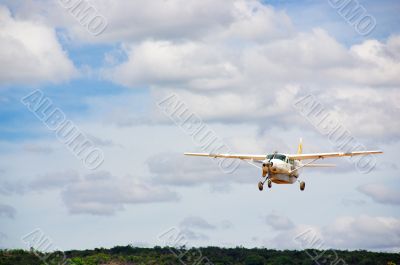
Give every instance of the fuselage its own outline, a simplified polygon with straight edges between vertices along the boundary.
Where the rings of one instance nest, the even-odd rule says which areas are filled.
[[[291,184],[297,181],[299,174],[299,170],[294,170],[300,166],[300,160],[294,160],[288,159],[287,155],[275,153],[267,156],[267,158],[262,162],[266,163],[270,163],[269,170],[269,177],[272,182],[279,184]]]

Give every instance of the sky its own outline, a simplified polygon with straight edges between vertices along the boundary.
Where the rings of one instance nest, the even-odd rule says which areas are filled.
[[[393,0],[347,2],[364,13],[352,16],[343,12],[338,1],[176,0],[130,1],[117,0],[69,1],[32,0],[24,1],[0,1],[0,248],[30,248],[28,237],[38,231],[51,242],[51,249],[84,249],[120,245],[149,246],[170,244],[162,237],[169,231],[177,231],[185,238],[187,246],[260,247],[279,249],[299,249],[312,247],[396,252],[400,251],[400,182],[396,157],[400,148],[400,17],[400,2]],[[325,161],[338,164],[334,169],[303,169],[301,179],[306,182],[306,190],[301,192],[298,185],[276,185],[259,193],[257,186],[262,172],[245,162],[228,172],[214,159],[183,157],[183,152],[210,152],[212,148],[194,136],[191,126],[200,125],[228,152],[263,154],[274,152],[295,153],[301,137],[305,153],[338,151],[338,143],[295,104],[305,97],[313,98],[357,144],[365,149],[383,150],[384,154],[375,157],[369,172],[362,171],[354,160],[342,159]],[[297,238],[311,230],[324,243],[320,246],[301,243]],[[87,148],[84,152],[66,136],[65,123]],[[196,124],[180,123],[182,116],[190,114],[198,120]],[[177,102],[183,106],[184,114],[178,115],[168,110]],[[79,4],[89,9],[86,17]],[[171,105],[162,104],[171,99],[176,101]]]

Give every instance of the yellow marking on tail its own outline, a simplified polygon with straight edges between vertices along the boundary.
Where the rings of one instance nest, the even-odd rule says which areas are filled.
[[[302,154],[302,150],[303,148],[302,143],[302,139],[301,137],[299,143],[298,147],[297,154]]]

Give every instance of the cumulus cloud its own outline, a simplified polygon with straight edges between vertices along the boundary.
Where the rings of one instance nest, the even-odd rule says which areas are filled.
[[[80,177],[78,173],[74,171],[65,171],[67,172],[62,172],[50,173],[40,176],[36,177],[33,181],[30,182],[29,187],[33,190],[38,191],[54,189],[61,189],[65,187],[67,185],[80,180]]]
[[[400,219],[396,218],[382,217],[374,217],[364,215],[357,217],[345,217],[337,218],[333,224],[328,227],[324,228],[324,235],[332,248],[345,248],[354,249],[361,248],[365,249],[388,250],[397,250],[400,245]]]
[[[43,82],[58,82],[70,79],[76,74],[76,70],[73,64],[70,60],[58,41],[55,31],[50,27],[40,23],[16,18],[12,16],[9,10],[5,6],[0,6],[0,64],[8,67],[2,67],[0,71],[0,84],[29,84]]]
[[[219,29],[213,29],[213,34],[203,34],[201,38],[191,38],[179,41],[169,38],[143,41],[125,45],[127,60],[104,70],[104,76],[116,83],[132,88],[149,86],[156,100],[172,93],[177,93],[200,116],[207,121],[230,122],[252,122],[261,126],[268,120],[276,126],[288,125],[304,127],[307,122],[299,119],[292,106],[297,97],[306,93],[315,94],[328,109],[340,116],[339,121],[354,133],[363,136],[373,136],[380,140],[394,138],[398,133],[399,121],[389,118],[400,112],[398,107],[400,78],[396,73],[400,71],[399,48],[400,37],[395,35],[385,41],[369,40],[347,47],[339,42],[323,29],[315,28],[307,32],[295,31],[289,18],[282,12],[256,2],[235,1],[232,22]]]
[[[157,0],[149,2],[139,1],[128,1],[118,0],[114,1],[108,0],[98,0],[90,1],[91,5],[102,15],[107,19],[108,25],[105,31],[101,34],[95,37],[91,36],[71,12],[78,1],[72,1],[70,5],[64,5],[60,2],[56,2],[49,0],[44,0],[20,4],[11,2],[10,4],[14,6],[20,16],[29,17],[38,17],[50,25],[68,29],[68,33],[73,40],[81,41],[104,42],[117,42],[121,40],[130,41],[137,41],[146,38],[159,39],[172,38],[176,39],[195,38],[207,33],[211,30],[226,26],[233,20],[233,15],[234,1],[221,1],[217,2],[210,0],[205,0],[200,2],[195,0],[171,0],[167,1],[161,0]],[[37,14],[46,14],[44,17]]]
[[[400,219],[389,217],[376,217],[364,215],[353,217],[338,217],[331,223],[324,226],[319,226],[303,224],[297,224],[291,228],[286,229],[279,231],[272,240],[266,240],[265,244],[271,244],[280,248],[293,248],[308,249],[312,248],[321,249],[348,249],[352,250],[361,249],[368,249],[378,251],[398,251],[400,243]]]
[[[6,204],[0,203],[0,217],[5,217],[9,218],[14,219],[16,214],[16,210],[15,208],[11,206]]]
[[[150,84],[154,85],[177,84],[184,85],[191,83],[199,83],[201,80],[219,83],[227,82],[231,78],[238,74],[237,69],[226,59],[221,56],[219,51],[210,49],[208,45],[195,42],[174,43],[170,41],[146,41],[137,45],[128,48],[127,53],[129,60],[117,66],[108,73],[106,72],[107,76],[116,82],[129,87],[138,87]]]
[[[209,240],[209,236],[201,232],[195,231],[191,229],[185,228],[184,228],[180,231],[180,235],[186,240],[194,240],[192,241],[201,240]],[[190,242],[186,242],[184,243],[188,243]]]
[[[399,120],[389,118],[400,113],[398,106],[400,78],[397,74],[400,70],[400,37],[395,35],[385,40],[369,40],[347,47],[339,42],[324,29],[316,28],[304,32],[296,30],[287,14],[257,1],[222,1],[217,3],[213,1],[185,1],[183,11],[181,0],[147,2],[133,1],[119,1],[97,0],[92,5],[109,20],[109,28],[94,41],[107,42],[121,42],[122,51],[128,59],[114,61],[102,71],[103,75],[114,82],[129,87],[149,87],[155,100],[169,93],[179,93],[198,115],[207,120],[222,122],[252,122],[263,128],[266,120],[275,126],[306,126],[307,122],[299,119],[292,107],[294,99],[301,93],[313,93],[334,112],[340,116],[340,122],[356,135],[374,137],[379,140],[392,140],[398,136]],[[71,14],[58,3],[47,1],[41,5],[39,1],[26,4],[14,4],[17,16],[31,19],[38,14],[47,14],[39,18],[52,26],[64,26],[72,36],[82,40],[88,40],[88,33]],[[124,118],[123,124],[137,124]],[[140,10],[133,17],[131,10]]]
[[[0,187],[0,194],[3,195],[7,195],[7,196],[15,194],[23,194],[27,191],[26,186],[25,184],[20,181],[16,181],[12,182],[8,181],[2,181]]]
[[[181,221],[180,226],[186,228],[193,228],[206,229],[210,230],[211,229],[215,229],[216,227],[208,222],[204,219],[200,217],[196,216],[192,216],[186,218]]]
[[[249,183],[253,180],[247,177],[253,169],[244,162],[238,167],[236,171],[231,174],[225,174],[219,167],[217,161],[210,158],[197,159],[189,157],[186,157],[179,153],[162,153],[150,157],[147,162],[149,169],[153,176],[153,181],[164,184],[180,186],[190,186],[206,184],[219,184],[230,185],[226,182]]]
[[[89,174],[68,185],[62,191],[62,198],[66,206],[71,214],[83,214],[106,215],[111,215],[119,211],[123,210],[125,205],[143,203],[168,202],[179,200],[177,194],[165,188],[158,186],[153,186],[136,180],[129,176],[121,177],[116,177],[107,172],[101,172],[94,174]]]
[[[385,185],[375,183],[373,184],[368,184],[358,187],[358,191],[366,195],[375,201],[375,202],[383,204],[400,205],[400,195],[398,191],[394,189],[390,188]]]
[[[217,226],[208,222],[208,221],[201,217],[197,216],[190,216],[185,218],[180,222],[179,226],[180,230],[180,234],[187,240],[209,240],[209,236],[208,235],[204,233],[204,231],[215,230],[218,228]],[[221,228],[226,229],[230,228],[231,227],[231,223],[230,222],[225,220],[221,224]]]
[[[294,223],[288,218],[286,216],[280,215],[280,214],[276,212],[272,212],[265,217],[265,221],[267,225],[271,226],[273,229],[278,230],[283,230],[290,229],[294,227]]]
[[[134,178],[128,175],[122,177],[114,176],[106,171],[101,171],[85,175],[82,175],[75,171],[71,171],[49,173],[44,175],[37,176],[27,185],[23,185],[23,192],[43,192],[53,190],[59,191],[62,199],[69,213],[74,214],[112,215],[119,211],[122,211],[126,205],[135,204],[165,202],[175,202],[180,199],[177,194],[167,188],[147,183]],[[0,189],[0,192],[5,195],[11,195],[17,191],[7,189],[3,193]]]

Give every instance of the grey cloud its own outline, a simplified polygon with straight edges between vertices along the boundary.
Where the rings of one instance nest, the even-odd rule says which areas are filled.
[[[375,202],[383,204],[396,205],[400,205],[400,194],[397,190],[393,189],[381,184],[367,184],[359,187],[358,186],[358,191],[366,195],[375,201]]]
[[[210,158],[202,158],[198,159],[191,157],[186,157],[180,153],[162,153],[150,157],[147,162],[149,169],[153,176],[153,181],[166,184],[180,186],[192,186],[206,184],[225,184],[228,182],[245,183],[249,183],[253,180],[247,176],[251,174],[257,174],[252,171],[252,167],[243,162],[239,166],[236,171],[230,174],[225,174],[219,167],[218,160],[213,160]]]
[[[84,175],[71,171],[49,173],[37,177],[27,185],[21,185],[6,183],[0,186],[0,194],[11,195],[17,192],[21,193],[30,192],[43,192],[51,190],[58,190],[64,203],[69,213],[74,214],[112,215],[119,211],[125,210],[125,205],[146,203],[175,202],[179,200],[178,194],[165,187],[140,181],[131,176],[117,177],[106,171],[100,171]]]
[[[68,210],[72,214],[112,215],[119,211],[123,210],[126,205],[144,203],[173,202],[179,199],[177,194],[163,187],[150,185],[136,180],[130,176],[121,177],[117,177],[105,172],[98,174],[86,175],[78,181],[69,184],[62,192],[62,198]]]
[[[9,218],[14,219],[16,214],[16,209],[13,207],[12,206],[0,203],[0,217],[5,217]]]
[[[79,181],[80,177],[78,173],[74,171],[67,171],[65,172],[61,172],[49,173],[35,178],[29,185],[29,187],[33,190],[37,191],[53,189],[61,189],[65,187],[67,185],[72,183],[76,181]]]
[[[26,185],[25,185],[20,181],[11,182],[9,181],[3,181],[0,186],[0,194],[9,196],[15,194],[23,194],[28,191],[27,190]]]
[[[204,219],[200,217],[196,216],[190,216],[192,217],[188,217],[181,221],[180,226],[180,227],[187,228],[194,228],[210,230],[216,229],[216,226],[211,224]]]
[[[180,233],[183,237],[184,240],[208,240],[209,238],[209,236],[203,233],[198,232],[194,231],[193,230],[188,228],[185,228],[181,230]],[[188,241],[187,243],[189,243]]]
[[[272,212],[265,217],[265,220],[266,224],[270,226],[276,230],[285,230],[290,229],[294,227],[294,223],[288,218],[279,214],[276,212]]]
[[[190,216],[185,218],[180,222],[179,226],[181,235],[187,240],[208,240],[209,236],[203,232],[205,231],[212,231],[218,229],[229,229],[233,227],[232,223],[228,220],[223,220],[217,225],[212,224],[203,218],[199,216]],[[202,232],[198,232],[201,230]]]
[[[222,222],[221,220],[220,227],[223,229],[229,229],[233,227],[234,226],[231,221],[227,220],[223,220]]]
[[[115,144],[112,140],[107,139],[103,139],[95,136],[93,135],[88,135],[89,139],[95,144],[93,145],[105,147],[111,147],[116,146],[123,147],[120,145]]]

